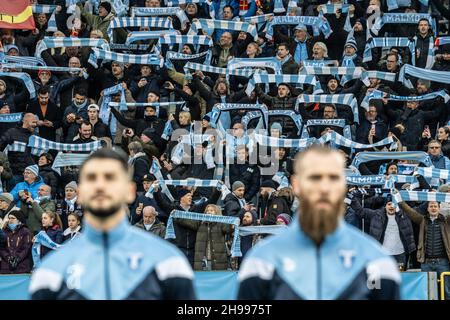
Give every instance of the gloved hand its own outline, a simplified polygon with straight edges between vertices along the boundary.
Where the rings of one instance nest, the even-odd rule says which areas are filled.
[[[13,271],[17,268],[18,264],[18,262],[19,262],[17,257],[15,256],[8,256],[7,259],[7,261],[9,265],[10,270]]]

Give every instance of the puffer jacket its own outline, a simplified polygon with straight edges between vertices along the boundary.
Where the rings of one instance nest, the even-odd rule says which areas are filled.
[[[0,249],[0,274],[11,274],[30,273],[31,269],[31,256],[32,236],[28,228],[23,224],[19,224],[13,232],[8,226],[4,230],[7,240],[6,246]],[[13,256],[17,258],[18,262],[17,266],[14,270],[10,269],[10,265],[8,263],[8,256]]]
[[[259,189],[260,183],[260,170],[257,165],[246,163],[241,164],[230,164],[229,168],[230,184],[232,184],[237,181],[241,181],[245,186],[245,198],[248,202],[255,196]]]
[[[369,234],[382,244],[383,243],[388,220],[387,214],[384,207],[375,210],[362,207],[359,198],[355,196],[352,200],[351,207],[358,216],[362,218],[366,218],[370,220]],[[410,253],[416,250],[416,248],[413,229],[411,221],[403,211],[400,211],[395,214],[395,219],[398,225],[400,236],[405,252],[406,253]]]
[[[40,186],[44,184],[43,179],[39,176],[38,175],[36,179],[33,183],[29,184],[28,182],[24,181],[19,183],[12,189],[10,193],[12,194],[15,203],[18,203],[20,199],[19,196],[19,191],[24,190],[28,190],[28,191],[33,199],[36,199],[38,196],[38,190]]]
[[[276,220],[278,215],[284,213],[292,215],[291,209],[294,199],[293,195],[289,188],[283,188],[273,193],[272,198],[270,205],[267,210],[267,215],[261,218],[261,224],[265,225],[269,225],[276,224]]]
[[[279,96],[274,97],[264,93],[259,85],[257,85],[255,90],[259,100],[263,103],[267,105],[269,110],[294,110],[295,105],[296,101],[296,98],[289,95],[283,98],[277,97]]]
[[[58,225],[54,225],[53,227],[47,228],[43,228],[43,229],[52,241],[58,244],[62,244],[64,242],[64,238],[63,231]],[[44,246],[41,246],[41,250],[40,257],[42,258],[49,253],[52,249],[48,248]]]
[[[44,183],[50,186],[51,188],[51,193],[52,197],[55,197],[56,193],[57,193],[60,179],[60,177],[57,172],[52,169],[50,165],[44,165],[46,166],[39,167],[39,174],[42,178]]]
[[[232,233],[232,225],[226,224],[214,223],[181,219],[175,219],[175,223],[183,226],[197,232],[196,236],[194,260],[194,270],[202,270],[202,262],[207,253],[206,253],[208,245],[211,251],[212,270],[226,270],[228,265],[227,260],[227,251],[225,241],[225,235]]]

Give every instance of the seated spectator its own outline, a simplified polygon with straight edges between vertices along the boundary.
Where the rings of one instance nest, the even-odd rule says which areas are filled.
[[[74,213],[69,213],[67,220],[68,228],[64,230],[63,234],[64,240],[65,241],[63,242],[72,240],[77,236],[81,234],[80,229],[81,231],[81,217]]]
[[[155,208],[151,206],[148,206],[143,208],[142,213],[142,220],[138,223],[135,226],[146,231],[154,234],[164,239],[165,235],[165,232],[166,228],[164,224],[157,219],[158,213],[155,209]]]
[[[8,216],[9,212],[16,210],[20,210],[19,209],[15,204],[13,197],[10,193],[3,193],[1,194],[0,195],[0,212],[1,222],[0,229],[4,227],[8,222]]]
[[[63,244],[64,239],[61,220],[59,216],[53,212],[44,212],[42,215],[42,229],[52,241],[58,244]],[[51,249],[45,246],[41,246],[40,255],[41,259],[51,251]]]
[[[18,210],[14,210],[9,213],[8,222],[3,228],[4,233],[6,236],[6,245],[0,247],[0,274],[12,274],[31,273],[31,257],[32,235],[26,225],[24,214]]]
[[[47,185],[43,184],[38,188],[38,195],[35,199],[29,194],[23,193],[21,197],[20,202],[21,211],[25,214],[26,218],[26,223],[28,227],[33,234],[37,234],[41,230],[41,226],[42,214],[45,212],[55,212],[55,202],[51,196],[51,187]]]
[[[130,155],[129,160],[129,164],[133,171],[133,180],[136,184],[138,192],[142,192],[143,188],[141,182],[144,176],[149,172],[151,163],[147,155],[143,151],[142,144],[136,141],[132,141],[128,146],[129,153]]]
[[[58,200],[56,204],[56,212],[62,222],[61,227],[65,230],[68,226],[67,218],[70,213],[76,213],[80,218],[83,214],[83,210],[81,206],[77,202],[77,197],[78,187],[76,182],[72,181],[65,186],[65,198],[62,200]]]
[[[24,181],[17,184],[16,185],[11,192],[13,196],[15,203],[19,203],[20,197],[22,197],[22,194],[30,195],[33,199],[38,197],[38,191],[40,186],[44,184],[43,179],[39,175],[39,169],[37,165],[32,165],[27,167],[26,167],[23,173]]]
[[[284,225],[286,226],[290,224],[292,220],[292,218],[290,214],[282,213],[277,216],[276,223],[278,225]]]

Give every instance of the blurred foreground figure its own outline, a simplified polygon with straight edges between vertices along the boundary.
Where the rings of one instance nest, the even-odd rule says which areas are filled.
[[[345,162],[343,157],[336,151],[324,147],[314,146],[298,155],[295,164],[295,174],[292,178],[293,189],[300,202],[299,214],[285,233],[270,238],[254,247],[247,255],[239,273],[240,285],[238,299],[371,299],[399,299],[399,291],[400,275],[395,262],[376,241],[344,222],[343,217],[345,208],[344,200],[346,193],[346,185],[344,172]]]
[[[83,233],[48,256],[33,274],[29,289],[32,299],[93,299],[97,300],[138,299],[196,299],[192,283],[193,272],[186,258],[174,246],[155,236],[131,226],[126,217],[125,206],[134,200],[135,190],[128,167],[126,157],[110,149],[102,149],[89,156],[80,169],[79,196],[80,203],[85,209],[85,222]]]

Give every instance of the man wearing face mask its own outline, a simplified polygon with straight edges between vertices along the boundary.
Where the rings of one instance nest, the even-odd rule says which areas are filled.
[[[284,233],[271,237],[251,250],[242,265],[238,277],[240,283],[238,299],[310,299],[314,300],[349,299],[367,299],[371,300],[386,299],[399,299],[399,291],[400,275],[394,260],[381,247],[376,241],[343,221],[345,195],[347,190],[344,171],[345,165],[344,157],[337,151],[316,145],[298,154],[295,165],[295,173],[291,180],[294,192],[300,201],[300,209],[293,221]]]
[[[33,274],[29,289],[32,299],[70,299],[111,300],[134,299],[144,300],[165,299],[179,299],[190,300],[195,299],[192,270],[183,254],[170,244],[130,225],[126,215],[126,205],[135,199],[135,186],[131,179],[131,173],[127,164],[126,155],[104,148],[93,153],[83,164],[80,169],[79,201],[86,210],[82,234],[42,261],[41,266]]]

